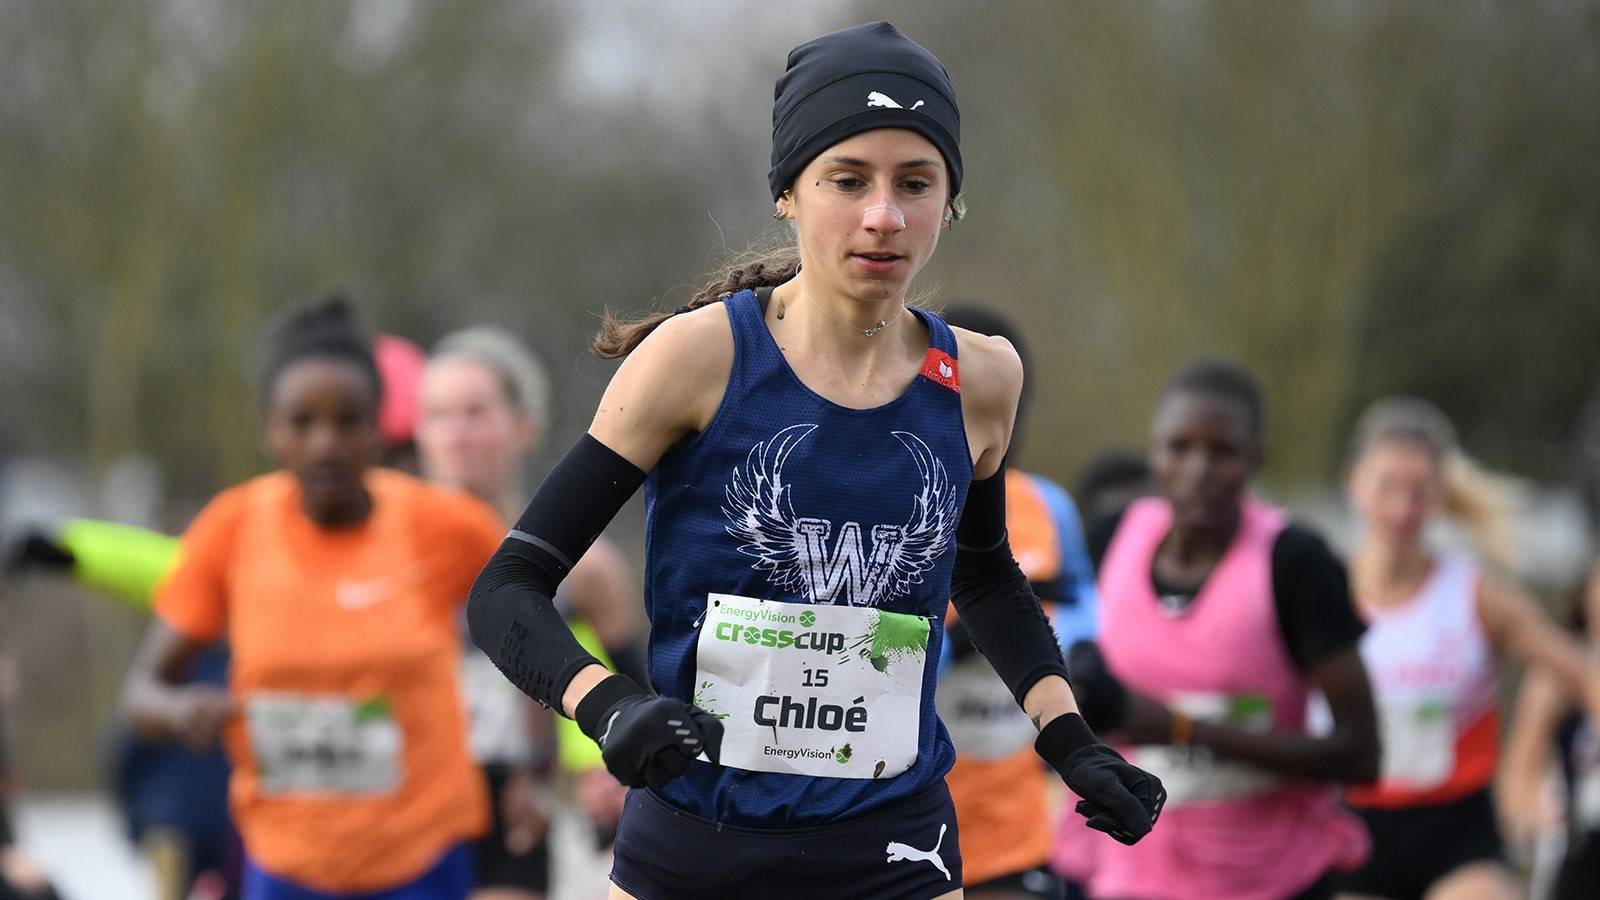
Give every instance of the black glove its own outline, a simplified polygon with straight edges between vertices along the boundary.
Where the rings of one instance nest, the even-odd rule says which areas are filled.
[[[7,573],[16,573],[31,568],[58,570],[70,570],[75,564],[75,556],[47,533],[35,530],[28,530],[7,547],[4,556],[4,568]]]
[[[1071,678],[1071,687],[1084,720],[1093,729],[1103,733],[1115,731],[1126,721],[1129,703],[1126,688],[1110,671],[1097,644],[1090,640],[1079,640],[1069,649],[1066,662]]]
[[[658,789],[689,770],[691,761],[703,751],[713,763],[718,762],[724,727],[716,717],[683,701],[649,694],[623,675],[612,675],[591,689],[579,703],[574,717],[582,730],[600,745],[607,769],[623,784],[635,788],[647,786]]]
[[[1128,763],[1116,752],[1098,741],[1080,715],[1068,714],[1053,719],[1042,729],[1034,748],[1061,776],[1067,785],[1082,798],[1074,809],[1087,818],[1087,826],[1104,832],[1125,845],[1133,845],[1151,830],[1166,800],[1166,793],[1156,777]]]

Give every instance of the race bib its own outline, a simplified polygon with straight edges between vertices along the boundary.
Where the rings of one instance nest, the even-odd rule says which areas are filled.
[[[1584,831],[1600,830],[1600,770],[1591,769],[1578,775],[1573,793],[1573,800],[1571,816],[1573,823]]]
[[[1572,751],[1572,762],[1575,773],[1572,807],[1569,817],[1581,832],[1600,831],[1600,735],[1592,725],[1585,723],[1577,730]]]
[[[1273,774],[1243,763],[1218,759],[1205,747],[1153,745],[1136,747],[1133,753],[1133,763],[1160,778],[1168,794],[1167,807],[1173,807],[1240,799],[1264,793],[1278,785],[1278,778]],[[1258,733],[1270,732],[1272,725],[1271,700],[1261,695],[1232,696],[1207,693],[1176,694],[1168,705],[1194,719]]]
[[[314,696],[272,692],[255,692],[247,703],[247,725],[261,791],[266,796],[290,793],[380,794],[395,790],[401,782],[403,737],[393,718],[388,701],[380,697],[361,700],[339,696]]]
[[[1033,746],[1037,732],[1028,717],[1018,706],[1012,693],[984,658],[976,656],[960,661],[941,674],[935,698],[939,716],[946,726],[958,751],[981,760],[1004,759]]]
[[[723,721],[722,764],[750,770],[838,778],[875,778],[897,776],[917,759],[922,685],[929,635],[929,619],[863,607],[793,604],[712,593],[698,643],[695,704]]]
[[[1379,704],[1381,746],[1381,776],[1384,781],[1414,789],[1428,789],[1444,783],[1453,771],[1455,764],[1455,731],[1450,706],[1445,701],[1429,698],[1412,698]]]

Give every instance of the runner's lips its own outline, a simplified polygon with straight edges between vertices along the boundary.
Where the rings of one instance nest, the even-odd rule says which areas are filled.
[[[868,253],[853,253],[851,257],[857,264],[872,272],[883,273],[892,271],[905,257],[895,254],[876,252]]]

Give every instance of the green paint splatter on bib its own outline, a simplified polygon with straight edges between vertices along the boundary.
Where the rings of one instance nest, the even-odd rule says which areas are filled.
[[[928,620],[918,616],[888,612],[879,612],[867,635],[869,643],[866,654],[871,665],[879,672],[886,672],[893,660],[908,655],[922,655],[926,652],[929,630]]]
[[[353,717],[355,724],[360,725],[373,721],[380,721],[390,718],[390,705],[384,697],[372,697],[362,702],[355,707]]]

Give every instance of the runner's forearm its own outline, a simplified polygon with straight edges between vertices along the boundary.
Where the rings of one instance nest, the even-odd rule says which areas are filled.
[[[156,680],[140,678],[130,681],[123,694],[122,705],[124,718],[140,738],[149,741],[160,741],[176,738],[179,728],[179,692],[175,687]]]
[[[1500,762],[1498,777],[1502,790],[1497,792],[1503,802],[1508,795],[1520,798],[1536,796],[1551,766],[1560,720],[1571,708],[1570,699],[1546,672],[1535,669],[1526,673],[1518,693]]]
[[[593,688],[612,674],[608,669],[597,663],[581,669],[571,680],[562,694],[562,712],[570,718],[576,718],[578,706]]]
[[[1321,737],[1283,732],[1252,732],[1214,723],[1194,721],[1189,744],[1210,750],[1218,756],[1248,763],[1282,775],[1346,783],[1368,783],[1377,777],[1376,762],[1360,739],[1353,735],[1337,731]]]
[[[1024,706],[1031,689],[1043,679],[1058,675],[1064,684],[1068,675],[1059,645],[1025,575],[1014,559],[1005,533],[1004,466],[991,477],[972,483],[957,534],[957,553],[951,581],[951,598],[976,647],[984,654],[1019,703]]]
[[[130,667],[121,693],[120,706],[123,717],[141,736],[150,739],[165,739],[177,736],[183,719],[183,684],[194,664],[207,645],[184,636],[158,618],[152,623]]]
[[[178,538],[144,528],[96,520],[76,519],[64,524],[59,536],[60,544],[73,555],[73,575],[87,587],[139,609],[149,609],[156,589],[176,565],[180,542]]]
[[[1317,663],[1308,674],[1325,697],[1333,719],[1333,728],[1327,735],[1313,736],[1300,732],[1278,731],[1247,731],[1225,725],[1195,720],[1191,721],[1187,743],[1210,750],[1219,756],[1239,760],[1282,775],[1362,785],[1379,779],[1380,753],[1377,722],[1370,687],[1358,648],[1353,645]]]
[[[592,437],[585,435],[551,472],[520,519],[474,583],[468,603],[468,626],[473,641],[519,689],[541,703],[572,716],[578,699],[599,679],[593,672],[576,685],[581,691],[570,705],[566,702],[569,689],[585,669],[605,670],[574,636],[552,602],[558,585],[644,479],[644,473]]]
[[[1065,679],[1052,675],[1039,679],[1027,692],[1022,703],[1022,708],[1032,721],[1037,729],[1041,729],[1059,716],[1079,712],[1072,690]]]

